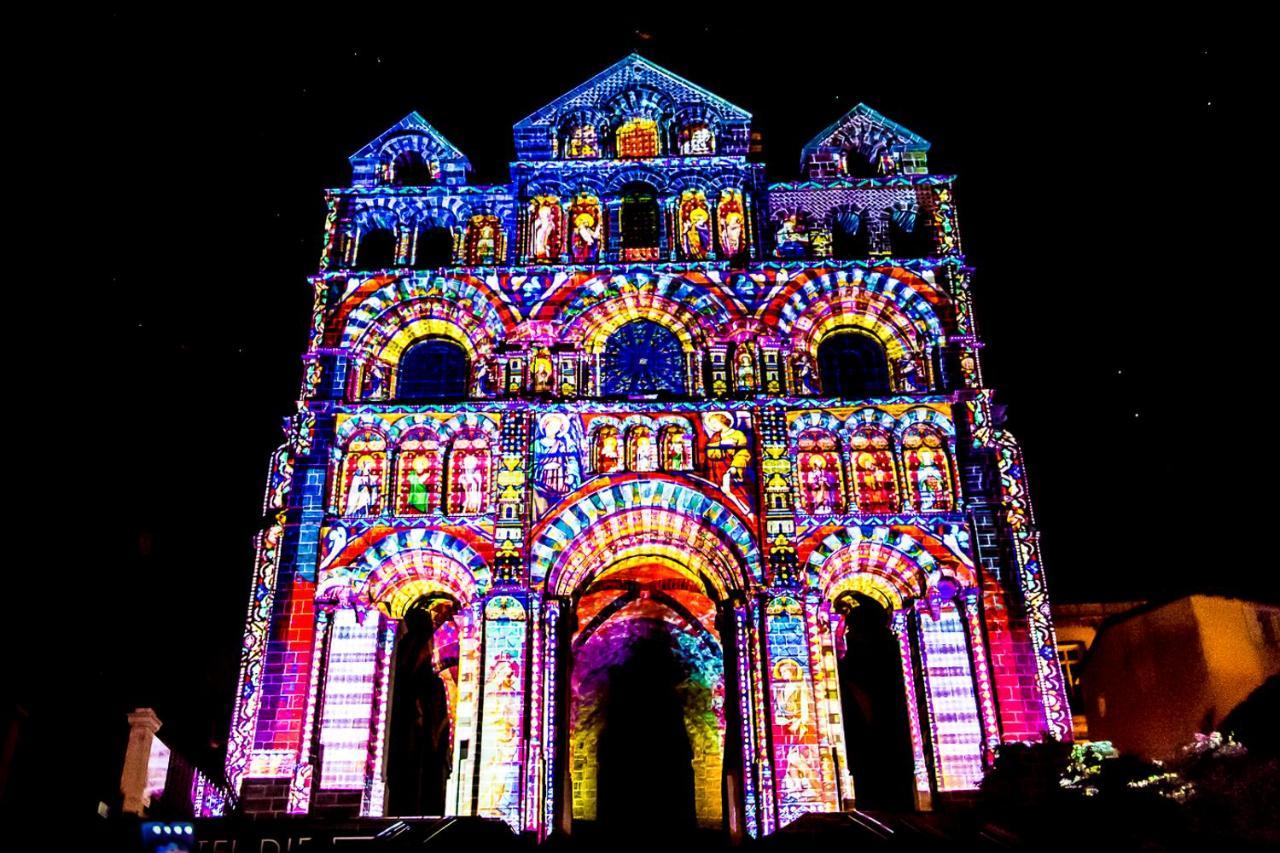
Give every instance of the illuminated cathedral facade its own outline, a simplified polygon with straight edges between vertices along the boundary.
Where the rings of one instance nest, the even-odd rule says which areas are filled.
[[[331,190],[300,399],[270,470],[225,770],[242,811],[261,815],[488,815],[536,837],[653,805],[697,826],[758,838],[806,814],[882,804],[922,809],[975,789],[1000,743],[1070,737],[1071,729],[1020,447],[1002,427],[983,379],[951,177],[928,172],[928,141],[860,104],[800,151],[800,180],[770,184],[752,153],[751,115],[694,84],[633,54],[516,124],[509,184],[471,185],[468,158],[414,112],[353,155],[351,185]],[[680,742],[663,792],[627,785],[644,734]],[[638,727],[626,707],[650,709]]]

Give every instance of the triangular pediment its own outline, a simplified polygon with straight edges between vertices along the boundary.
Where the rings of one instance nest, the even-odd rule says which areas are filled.
[[[603,110],[629,90],[643,88],[656,90],[669,99],[673,109],[694,105],[702,105],[715,110],[723,120],[750,121],[750,113],[680,76],[632,52],[621,60],[517,123],[515,128],[554,124],[560,115],[577,110]]]
[[[431,176],[430,181],[451,184],[464,183],[471,166],[465,155],[417,112],[410,113],[349,157],[353,170],[353,185],[368,186],[386,183],[395,170],[394,164],[405,157],[416,157]]]
[[[351,160],[361,159],[380,156],[399,139],[407,137],[417,138],[426,144],[416,149],[425,154],[429,153],[439,160],[458,160],[467,161],[465,155],[435,128],[417,111],[414,110],[351,156]]]
[[[890,120],[864,103],[860,103],[812,139],[804,148],[802,154],[802,168],[811,172],[814,164],[829,155],[859,156],[873,165],[876,159],[886,155],[894,158],[895,162],[901,164],[905,153],[910,167],[902,166],[903,171],[910,173],[924,170],[916,168],[915,164],[923,164],[925,152],[929,151],[930,143],[922,137],[905,127]]]
[[[696,122],[703,122],[717,129],[716,153],[733,156],[746,154],[749,141],[750,113],[684,78],[638,55],[633,53],[533,113],[513,126],[517,153],[520,159],[540,160],[554,157],[556,135],[566,123],[576,122],[597,127],[616,124],[628,118],[654,119],[662,128],[675,129]]]

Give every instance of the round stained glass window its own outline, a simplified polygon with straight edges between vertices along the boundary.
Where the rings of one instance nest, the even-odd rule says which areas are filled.
[[[626,324],[613,333],[605,344],[603,374],[603,393],[607,395],[642,395],[662,392],[681,395],[685,393],[684,356],[680,342],[674,333],[654,322],[641,320]]]

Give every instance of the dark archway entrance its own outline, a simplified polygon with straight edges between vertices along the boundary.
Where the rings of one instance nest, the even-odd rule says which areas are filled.
[[[599,829],[620,838],[692,832],[696,826],[693,753],[684,720],[684,704],[678,690],[690,677],[689,667],[681,662],[670,634],[655,626],[633,638],[626,657],[609,671],[598,745],[598,784],[597,817]]]
[[[890,625],[890,615],[879,603],[863,595],[852,594],[842,598],[837,605],[845,617],[846,651],[838,666],[849,764],[854,778],[856,803],[859,809],[905,811],[914,809],[912,746],[898,641]]]
[[[434,638],[436,628],[453,614],[454,605],[450,599],[424,596],[409,606],[401,622],[397,639],[394,669],[387,771],[387,814],[394,816],[441,815],[445,813],[446,785],[452,764],[449,700],[444,683],[437,671]]]

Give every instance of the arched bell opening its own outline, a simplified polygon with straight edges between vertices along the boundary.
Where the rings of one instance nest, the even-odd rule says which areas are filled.
[[[842,651],[838,664],[841,704],[848,761],[854,783],[858,809],[905,811],[915,808],[912,746],[907,698],[910,694],[905,687],[899,641],[891,626],[892,613],[889,605],[866,594],[855,592],[842,595],[835,603],[843,636]]]
[[[428,593],[410,603],[397,627],[391,692],[386,777],[386,815],[394,816],[443,815],[450,812],[446,799],[448,780],[454,763],[453,744],[457,690],[458,633],[454,618],[456,603],[451,597]]]

